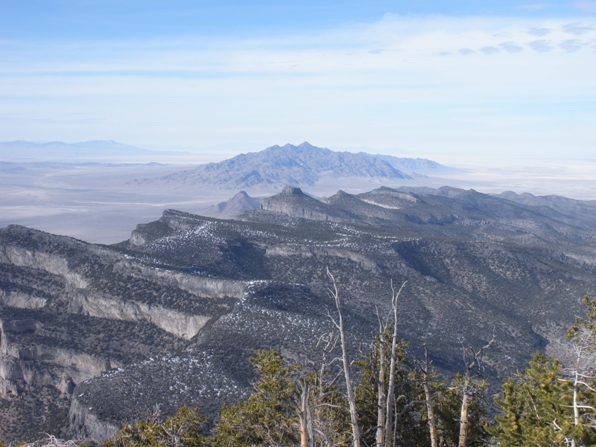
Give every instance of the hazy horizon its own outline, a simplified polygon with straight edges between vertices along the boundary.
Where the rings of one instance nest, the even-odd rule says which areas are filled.
[[[401,2],[307,1],[297,5],[274,2],[169,2],[78,2],[53,0],[32,6],[29,2],[6,2],[0,22],[0,140],[73,141],[112,139],[155,150],[180,150],[228,157],[240,152],[255,151],[276,144],[305,141],[333,149],[429,158],[445,163],[486,164],[506,158],[513,163],[594,159],[596,112],[596,1],[493,2]]]
[[[150,187],[134,182],[147,177],[158,179],[198,164],[222,161],[243,153],[254,153],[275,145],[308,143],[333,150],[429,159],[460,170],[402,180],[374,178],[324,182],[306,187],[311,194],[325,196],[342,186],[356,192],[381,185],[452,186],[496,193],[509,190],[595,200],[596,194],[596,1],[479,1],[444,2],[339,0],[292,2],[223,0],[219,2],[180,0],[83,1],[51,0],[42,2],[5,0],[0,23],[0,141],[73,142],[96,141],[94,156],[53,156],[46,147],[29,153],[5,146],[0,162],[69,161],[71,165],[5,165],[0,169],[0,226],[17,223],[96,240],[114,241],[125,236],[137,223],[156,218],[164,208],[173,207],[194,213],[237,192],[220,187],[190,186],[175,181]],[[122,156],[119,147],[103,139],[156,152]],[[131,162],[169,163],[173,166],[135,165]],[[104,163],[95,167],[79,163],[87,159]]]
[[[293,141],[274,142],[261,146],[245,144],[236,148],[225,145],[202,148],[181,148],[170,144],[163,147],[142,146],[132,143],[106,138],[94,140],[41,140],[35,141],[22,139],[18,140],[0,140],[0,144],[20,143],[38,145],[75,145],[91,143],[112,143],[142,150],[137,159],[124,157],[128,162],[137,162],[146,163],[155,162],[171,164],[195,164],[219,162],[244,154],[256,153],[271,147],[289,145],[298,146],[303,143],[308,143],[316,147],[332,150],[338,152],[346,152],[355,153],[362,152],[374,155],[387,155],[402,158],[416,158],[427,159],[454,167],[498,167],[519,168],[526,165],[536,167],[551,167],[555,165],[565,168],[571,168],[580,165],[585,167],[585,162],[596,165],[596,153],[576,156],[565,156],[565,154],[544,154],[539,158],[530,155],[518,154],[515,158],[508,159],[496,154],[494,158],[477,159],[468,157],[464,155],[455,157],[437,153],[437,157],[421,155],[420,151],[408,149],[381,150],[371,149],[364,147],[335,147],[325,146],[305,139]],[[52,154],[49,150],[46,158],[19,160],[24,162],[49,161],[53,159]],[[112,161],[120,162],[116,155]],[[105,156],[106,161],[110,160],[110,156]],[[0,161],[13,161],[3,160],[0,152]]]

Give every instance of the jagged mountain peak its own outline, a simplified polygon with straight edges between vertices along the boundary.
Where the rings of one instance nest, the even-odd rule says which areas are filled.
[[[242,190],[234,195],[228,200],[224,202],[219,203],[218,205],[220,208],[224,207],[228,207],[236,204],[251,203],[254,201],[258,202],[258,200],[248,194],[246,191]]]
[[[47,433],[46,420],[78,436],[104,439],[118,431],[122,421],[145,419],[157,403],[167,416],[183,405],[198,406],[203,414],[216,416],[220,405],[230,405],[249,392],[252,375],[248,359],[257,349],[275,347],[294,359],[319,355],[318,339],[333,330],[326,311],[334,309],[324,272],[328,267],[340,280],[347,331],[357,347],[368,341],[378,325],[376,314],[390,311],[389,282],[409,281],[399,302],[404,335],[414,346],[429,345],[432,362],[445,374],[462,370],[458,341],[464,338],[482,346],[487,340],[486,321],[494,325],[495,335],[508,350],[491,350],[486,375],[492,383],[524,365],[531,354],[556,338],[554,328],[573,323],[579,296],[596,292],[596,207],[590,203],[550,197],[503,197],[462,190],[380,188],[357,196],[341,190],[323,202],[294,186],[262,201],[264,207],[235,220],[214,219],[168,209],[159,220],[139,225],[128,241],[112,247],[95,245],[18,226],[0,229],[0,326],[4,351],[0,358],[0,383],[12,393],[9,401],[27,408],[23,422],[6,432],[13,419],[0,410],[0,437],[22,439],[24,426]],[[242,191],[227,202],[254,199]]]
[[[346,201],[359,200],[356,196],[348,193],[340,189],[333,195],[329,197],[325,200],[325,202],[330,204],[337,203],[342,201]]]
[[[172,217],[184,217],[188,215],[186,212],[171,208],[170,208],[163,211],[162,216],[163,218]]]
[[[264,150],[281,150],[279,149],[288,150],[308,150],[313,152],[330,151],[329,149],[320,147],[313,145],[307,141],[301,143],[296,145],[291,143],[287,143],[283,145],[274,145]]]
[[[298,145],[298,147],[305,148],[312,148],[316,147],[314,146],[307,141],[305,141]]]
[[[289,218],[300,218],[316,220],[333,221],[349,220],[350,216],[345,211],[331,206],[324,202],[304,193],[300,188],[293,186],[286,186],[281,192],[268,198],[264,199],[261,203],[261,210],[255,210],[254,215],[258,215],[264,212],[266,217],[272,214]]]
[[[260,207],[262,199],[251,196],[245,191],[240,191],[235,194],[229,199],[206,207],[193,210],[194,215],[185,211],[181,211],[173,209],[169,209],[164,211],[160,220],[164,222],[174,222],[174,225],[185,220],[195,221],[198,219],[203,219],[207,221],[214,219],[234,219],[252,211]]]
[[[224,161],[198,166],[192,169],[177,172],[155,179],[136,180],[142,183],[164,182],[170,185],[177,183],[184,185],[207,185],[234,190],[252,188],[266,188],[268,193],[273,189],[289,184],[301,187],[312,186],[325,181],[341,179],[380,179],[391,182],[402,182],[422,173],[426,174],[434,170],[438,172],[445,167],[429,160],[403,158],[359,152],[342,152],[316,146],[306,141],[297,145],[289,143],[282,146],[274,145],[259,152],[245,153]]]
[[[234,218],[246,213],[259,207],[260,205],[260,200],[249,195],[246,191],[242,190],[234,195],[233,197],[226,201],[221,202],[213,206],[200,210],[200,214],[207,216],[219,218]]]
[[[351,194],[350,194],[345,191],[340,189],[341,190],[338,190],[334,196],[342,197],[343,196],[351,196]]]
[[[283,188],[283,189],[280,194],[280,195],[285,196],[299,196],[304,195],[304,194],[301,188],[294,186],[288,185]]]

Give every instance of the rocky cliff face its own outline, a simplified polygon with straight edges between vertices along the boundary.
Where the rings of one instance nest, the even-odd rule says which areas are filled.
[[[303,193],[299,187],[286,186],[280,194],[273,196],[262,201],[260,210],[270,213],[295,218],[328,221],[336,221],[349,220],[351,216],[348,212],[331,207]]]
[[[0,398],[17,399],[43,388],[51,388],[53,393],[68,400],[72,397],[75,387],[85,381],[133,362],[141,361],[152,355],[179,351],[211,320],[228,311],[243,294],[243,284],[219,279],[200,278],[181,271],[169,271],[118,251],[19,227],[10,227],[0,231]],[[28,431],[4,432],[0,429],[0,435],[7,437],[26,435]],[[32,414],[25,427],[35,427],[40,421]]]
[[[460,369],[459,338],[478,345],[495,333],[499,347],[491,352],[489,376],[493,381],[522,365],[534,351],[545,347],[574,317],[579,296],[596,291],[596,214],[594,205],[540,200],[537,205],[461,190],[394,190],[383,188],[357,196],[341,193],[321,202],[290,187],[237,220],[218,220],[168,209],[159,220],[136,227],[129,241],[113,246],[99,246],[14,225],[0,230],[0,439],[32,438],[43,431],[104,439],[114,433],[121,421],[147,417],[157,404],[166,415],[182,405],[197,405],[207,416],[216,414],[219,406],[245,396],[253,374],[247,360],[258,348],[274,347],[292,359],[318,355],[317,339],[332,329],[326,313],[333,308],[324,271],[328,266],[338,278],[354,349],[367,340],[376,326],[376,310],[388,311],[390,281],[409,280],[400,304],[401,329],[416,354],[425,341],[437,366],[449,374]]]

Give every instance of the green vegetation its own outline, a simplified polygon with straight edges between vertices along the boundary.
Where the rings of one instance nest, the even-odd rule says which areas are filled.
[[[586,318],[577,318],[575,323],[568,331],[567,338],[571,344],[570,353],[573,357],[568,368],[562,368],[559,362],[542,354],[538,354],[531,360],[527,369],[516,377],[509,379],[503,386],[503,391],[497,401],[500,413],[489,430],[495,439],[503,445],[512,446],[596,446],[596,367],[594,363],[596,351],[596,300],[585,296],[582,301],[588,306]]]
[[[205,421],[195,409],[181,408],[175,415],[160,422],[158,415],[146,421],[124,426],[117,436],[106,443],[105,447],[165,446],[171,447],[313,446],[340,446],[477,447],[491,445],[512,447],[573,446],[596,446],[596,380],[594,374],[596,300],[585,297],[583,301],[588,308],[586,317],[577,319],[568,332],[569,353],[574,359],[566,369],[560,362],[543,354],[536,354],[524,371],[506,381],[496,401],[498,413],[491,422],[487,422],[486,383],[473,370],[474,363],[469,363],[466,371],[450,380],[444,379],[425,362],[417,362],[408,356],[406,341],[392,342],[392,326],[382,327],[370,351],[355,363],[359,372],[355,395],[361,439],[355,443],[350,425],[349,405],[336,369],[326,357],[334,348],[325,353],[319,365],[289,363],[277,352],[270,350],[258,352],[251,361],[258,374],[253,393],[244,400],[223,409],[209,435],[205,430]],[[391,358],[394,362],[392,388],[386,384]],[[388,417],[392,417],[393,429],[383,432],[381,428]],[[384,413],[384,402],[394,402],[393,412]],[[477,360],[481,357],[482,349],[472,353]],[[391,388],[394,394],[392,399],[386,394]],[[466,419],[466,428],[462,431],[462,418]],[[391,439],[383,439],[385,433],[391,433]]]
[[[566,392],[567,384],[558,380],[561,374],[559,363],[541,354],[537,354],[530,362],[529,367],[518,377],[508,380],[503,386],[502,394],[497,401],[501,412],[495,419],[495,428],[493,432],[495,439],[504,445],[549,445],[554,441],[558,445],[562,445],[563,432],[570,433],[571,429],[570,425],[572,412],[570,397]],[[562,429],[557,432],[555,423]]]
[[[139,447],[143,446],[160,447],[197,447],[208,446],[207,437],[203,434],[205,421],[195,408],[181,407],[175,415],[167,418],[162,422],[159,417],[159,412],[156,411],[151,419],[133,424],[125,424],[115,437],[105,443],[105,447]]]
[[[259,375],[259,380],[255,383],[254,392],[246,400],[222,409],[220,419],[214,431],[213,445],[218,446],[285,445],[295,443],[297,431],[293,426],[295,417],[292,406],[295,387],[291,375],[293,368],[285,363],[278,352],[270,351],[259,351],[252,361]]]

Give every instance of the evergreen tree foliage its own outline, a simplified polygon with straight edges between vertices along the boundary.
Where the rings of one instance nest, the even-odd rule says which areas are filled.
[[[530,361],[527,369],[518,377],[508,380],[503,386],[502,396],[496,400],[500,410],[500,415],[496,416],[494,426],[491,430],[495,439],[503,445],[512,446],[566,446],[565,437],[571,435],[573,431],[571,397],[569,390],[569,384],[560,380],[561,369],[558,361],[539,353]]]
[[[206,420],[200,416],[196,408],[181,407],[174,416],[168,417],[161,423],[158,410],[148,421],[142,421],[132,424],[125,424],[116,436],[104,443],[104,447],[139,447],[143,446],[158,447],[200,447],[209,445],[203,433],[203,428]]]
[[[286,365],[281,355],[273,350],[258,351],[252,362],[257,371],[259,377],[254,386],[254,392],[247,399],[229,407],[224,407],[221,412],[220,419],[214,430],[213,445],[223,447],[235,447],[259,445],[264,446],[288,446],[297,444],[296,416],[292,404],[295,392],[295,386],[292,377],[293,368]]]
[[[314,429],[313,441],[315,446],[349,446],[351,439],[351,433],[349,413],[347,402],[345,398],[335,385],[334,380],[331,376],[328,371],[319,371],[309,376],[313,385],[311,389],[311,393],[312,417]]]
[[[576,317],[575,323],[568,330],[567,337],[571,344],[571,350],[574,356],[574,364],[564,369],[564,379],[572,390],[572,401],[574,416],[573,440],[577,440],[584,445],[596,445],[596,300],[585,295],[581,300],[586,307],[586,317]]]
[[[587,307],[586,318],[578,317],[567,333],[575,359],[574,365],[563,369],[557,360],[538,353],[531,361],[528,367],[522,374],[505,382],[501,395],[497,401],[500,411],[490,429],[496,441],[507,446],[589,446],[596,445],[596,385],[594,358],[596,350],[596,300],[584,296],[582,300]]]
[[[427,413],[421,375],[414,366],[407,353],[408,342],[401,340],[396,347],[398,363],[395,379],[396,424],[395,445],[413,447],[428,447],[430,443]],[[360,380],[356,389],[356,395],[363,436],[363,444],[374,446],[377,423],[377,393],[379,362],[379,342],[389,351],[390,345],[391,329],[383,334],[384,340],[377,339],[375,345],[367,356],[358,362],[360,369]],[[431,373],[428,379],[434,400],[433,405],[436,415],[441,447],[453,447],[458,445],[460,407],[461,399],[462,377],[458,376],[451,382],[442,381],[435,373]],[[486,406],[482,398],[487,385],[483,382],[475,381],[476,391],[470,409],[470,432],[469,447],[486,446],[487,434],[484,428],[486,421]],[[386,352],[384,358],[387,363],[391,353]]]
[[[439,446],[444,447],[458,447],[460,410],[462,398],[463,383],[464,377],[458,373],[451,381],[435,380],[432,384],[436,398],[435,404],[439,436]],[[487,445],[488,434],[485,429],[486,422],[487,406],[484,398],[487,385],[484,381],[476,379],[474,384],[475,390],[469,409],[469,424],[468,447],[479,447]]]
[[[589,340],[589,345],[592,351],[596,351],[596,298],[592,298],[588,296],[582,297],[582,301],[587,308],[586,311],[586,317],[576,317],[575,323],[570,327],[567,333],[567,338],[572,340],[578,337],[582,332],[586,333]]]
[[[468,370],[448,381],[441,378],[432,368],[427,357],[425,363],[415,362],[408,356],[406,342],[401,340],[396,343],[394,379],[395,446],[424,447],[430,446],[429,413],[439,447],[457,447],[460,441],[460,425],[467,428],[466,447],[494,445],[506,447],[579,447],[596,446],[596,383],[593,358],[596,353],[596,300],[584,296],[583,301],[587,306],[586,317],[577,318],[567,335],[577,362],[564,368],[559,361],[540,353],[533,357],[525,370],[506,381],[496,401],[499,412],[490,424],[486,420],[487,405],[484,399],[487,384]],[[194,408],[181,408],[176,414],[161,421],[157,412],[150,420],[124,425],[116,437],[105,443],[105,447],[183,447],[304,446],[315,447],[348,446],[353,443],[346,393],[334,385],[341,374],[325,357],[319,365],[309,362],[302,366],[287,363],[278,352],[271,350],[258,351],[251,361],[259,376],[253,386],[253,393],[244,400],[228,407],[224,407],[210,437],[203,435],[204,421]],[[379,373],[388,370],[393,340],[392,327],[385,327],[382,334],[378,335],[370,352],[357,362],[359,380],[355,391],[362,446],[373,446],[377,444],[378,413],[384,390],[388,390],[387,376]],[[462,408],[467,408],[467,424],[461,425],[460,416],[466,413]],[[461,403],[465,392],[467,397],[466,406]]]
[[[395,387],[394,392],[396,405],[395,440],[397,445],[420,446],[429,446],[429,438],[424,407],[424,396],[415,370],[407,359],[407,342],[400,340],[396,346],[397,367],[395,377]],[[376,343],[368,355],[357,363],[360,368],[360,378],[356,391],[356,396],[364,445],[375,445],[375,437],[377,425],[377,392],[379,365],[379,346],[381,342],[386,352],[385,357],[385,370],[388,370],[391,346],[390,342],[392,329],[388,328],[383,336],[384,340],[377,339]]]

